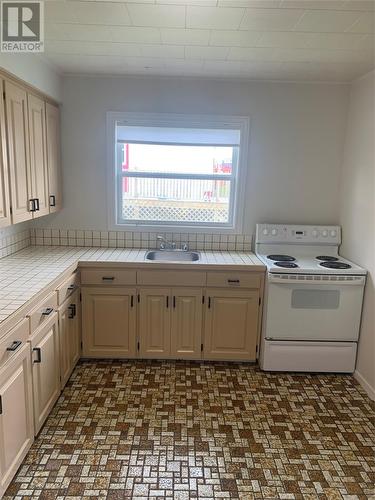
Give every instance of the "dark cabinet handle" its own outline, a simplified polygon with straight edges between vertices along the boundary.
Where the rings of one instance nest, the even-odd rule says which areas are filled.
[[[29,200],[30,206],[29,211],[31,212],[35,212],[37,210],[36,207],[36,199],[31,199]]]
[[[176,298],[177,297],[173,296],[173,308],[176,308]]]
[[[68,308],[70,312],[69,316],[68,317],[69,319],[73,319],[76,315],[76,304],[70,304],[68,307]]]
[[[208,307],[210,310],[211,306],[211,297],[209,297],[208,300]]]
[[[111,276],[103,276],[102,279],[102,281],[114,281],[115,279],[115,277]]]
[[[74,290],[76,286],[75,284],[70,284],[72,285],[69,285],[67,289],[68,291],[72,291]]]
[[[131,304],[130,305],[132,309],[134,306],[134,297],[132,294],[131,299]]]
[[[50,204],[49,202],[50,206],[51,207],[55,207],[56,205],[56,196],[54,195],[50,195],[49,198]]]
[[[22,342],[23,341],[13,341],[11,345],[6,350],[10,352],[14,352],[15,351],[21,346]]]
[[[47,307],[42,313],[42,315],[47,316],[51,314],[54,310],[52,307]]]
[[[37,358],[32,362],[37,363],[41,363],[41,348],[34,348],[33,351],[34,352],[37,354]]]
[[[169,296],[167,296],[166,299],[166,307],[169,308]]]
[[[40,210],[40,205],[39,198],[35,198],[35,202],[36,206],[35,210],[38,211]]]
[[[228,279],[227,282],[231,284],[239,284],[240,282],[240,280],[238,279]]]

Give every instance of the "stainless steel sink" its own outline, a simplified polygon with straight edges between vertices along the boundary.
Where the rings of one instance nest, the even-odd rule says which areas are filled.
[[[155,261],[176,262],[192,262],[197,261],[201,258],[198,252],[181,250],[151,250],[146,252],[145,260]]]

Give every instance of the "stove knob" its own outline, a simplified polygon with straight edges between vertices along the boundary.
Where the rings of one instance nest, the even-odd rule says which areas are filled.
[[[319,231],[315,229],[312,231],[312,236],[314,237],[318,237],[319,235]]]
[[[322,234],[323,237],[327,237],[328,235],[328,231],[327,230],[323,230],[321,234]]]
[[[272,229],[271,233],[274,237],[275,236],[278,234],[278,230],[276,229]]]
[[[263,235],[267,236],[269,234],[269,230],[266,228],[264,229],[263,230]]]
[[[330,232],[330,236],[333,238],[337,236],[337,231],[335,230],[331,230]]]

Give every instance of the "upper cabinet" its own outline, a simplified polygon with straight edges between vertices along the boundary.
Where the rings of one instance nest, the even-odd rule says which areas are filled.
[[[35,204],[33,218],[49,214],[48,174],[47,170],[46,127],[45,102],[41,99],[28,93],[28,113],[30,152],[31,188],[32,195],[31,197]]]
[[[9,188],[8,167],[7,154],[6,137],[5,122],[4,103],[3,99],[0,99],[0,227],[8,226],[11,222],[10,211]],[[2,83],[0,81],[0,91],[3,92]]]
[[[61,185],[62,183],[61,177],[60,156],[60,121],[59,108],[46,102],[46,125],[47,147],[48,182],[49,190],[49,209],[50,213],[58,211],[62,205]]]
[[[0,73],[0,84],[4,99],[0,104],[0,227],[25,221],[55,212],[61,208],[61,194],[59,108],[43,99],[43,97],[31,91],[21,83],[5,76],[3,81]]]
[[[5,100],[8,152],[12,214],[12,222],[17,223],[31,219],[35,208],[35,200],[31,200],[32,196],[30,161],[27,100],[27,93],[23,88],[9,81],[5,81]]]

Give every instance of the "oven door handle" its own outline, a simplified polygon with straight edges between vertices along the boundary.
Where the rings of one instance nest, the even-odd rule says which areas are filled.
[[[308,275],[310,276],[294,274],[296,275],[278,274],[276,275],[271,273],[268,276],[269,283],[288,284],[288,285],[292,284],[299,285],[305,284],[310,286],[312,285],[323,286],[327,285],[336,286],[355,286],[364,285],[366,280],[366,276],[344,276],[345,279],[339,279],[343,276],[334,276],[330,275],[328,279],[314,279],[314,275]]]

